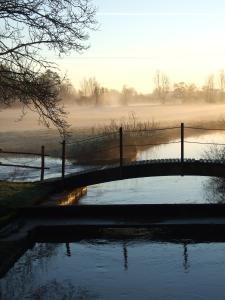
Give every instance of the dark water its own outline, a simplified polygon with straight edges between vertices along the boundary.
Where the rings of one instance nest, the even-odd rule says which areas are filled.
[[[36,244],[32,250],[28,250],[0,282],[1,299],[7,300],[22,299],[139,299],[198,299],[215,299],[219,300],[225,299],[225,243],[204,243],[200,244],[172,243],[165,243],[150,241],[122,241],[112,242],[105,240],[83,240],[85,241],[68,244]]]

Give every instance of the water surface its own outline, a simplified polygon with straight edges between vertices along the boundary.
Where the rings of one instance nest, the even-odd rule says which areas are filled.
[[[22,299],[113,299],[185,299],[189,300],[214,299],[221,300],[225,298],[225,243],[217,243],[187,244],[187,242],[175,244],[171,243],[155,242],[150,240],[140,241],[136,240],[128,241],[88,240],[69,244],[36,244],[33,249],[27,251],[0,282],[1,299],[7,300]]]
[[[225,189],[221,185],[221,180],[218,180],[207,177],[193,176],[172,176],[168,177],[157,177],[132,179],[107,183],[92,186],[88,187],[87,195],[82,198],[79,202],[81,204],[136,204],[140,203],[144,204],[175,203],[215,203],[225,201]],[[137,160],[159,159],[170,158],[179,158],[181,146],[177,143],[173,144],[159,146],[139,151],[137,156]],[[191,144],[187,143],[185,146],[185,158],[194,158],[198,159],[205,158],[217,150],[222,149],[223,145],[219,146],[215,146],[199,144]],[[185,138],[185,140],[190,142],[211,143],[218,143],[225,144],[225,135],[221,133],[216,133]],[[180,140],[173,140],[176,142]]]

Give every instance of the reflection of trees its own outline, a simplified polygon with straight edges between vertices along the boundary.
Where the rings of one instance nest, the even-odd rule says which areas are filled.
[[[213,178],[209,178],[209,179],[204,186],[205,198],[207,202],[212,203],[225,203],[225,178],[215,177],[211,177]],[[204,155],[206,159],[219,160],[225,163],[225,147],[213,146],[210,149],[204,153]]]
[[[49,282],[48,283],[37,288],[33,293],[29,294],[29,298],[27,299],[40,300],[46,300],[50,299],[59,300],[72,300],[76,299],[77,300],[95,299],[99,298],[96,295],[92,294],[86,289],[81,287],[77,287],[73,286],[71,282],[67,280],[68,281],[59,282],[55,280]]]
[[[46,270],[49,268],[49,264],[52,260],[50,258],[54,257],[57,253],[57,244],[41,244],[43,243],[35,245],[34,249],[27,251],[19,260],[0,282],[0,294],[2,298],[0,298],[5,300],[10,299],[23,299],[24,292],[30,287],[34,284],[35,278],[38,274],[40,270]],[[38,264],[39,270],[37,267]]]
[[[216,203],[221,204],[225,203],[225,178],[212,177],[204,184],[204,188],[205,198],[207,202],[212,203]]]
[[[47,277],[43,282],[42,275],[43,271],[47,273],[51,268],[51,264],[55,256],[58,255],[58,246],[62,244],[48,244],[42,243],[40,244],[36,244],[32,250],[28,250],[19,260],[14,266],[0,282],[0,299],[8,300],[27,299],[42,300],[52,299],[57,300],[68,299],[96,299],[97,297],[89,292],[86,288],[79,286],[75,286],[68,280],[64,280],[59,282],[55,279],[50,281]],[[66,247],[67,255],[71,255],[70,246],[67,242]]]

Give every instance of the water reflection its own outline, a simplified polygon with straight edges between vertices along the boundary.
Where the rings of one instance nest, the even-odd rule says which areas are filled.
[[[128,270],[128,251],[127,246],[125,241],[123,244],[123,251],[124,265],[124,270]]]
[[[68,243],[64,244],[66,245],[66,254],[69,258],[71,255],[70,244]]]
[[[41,244],[36,244],[32,250],[28,250],[23,257],[21,257],[11,270],[9,270],[5,277],[0,280],[0,299],[9,300],[35,299],[39,300],[56,299],[60,300],[65,299],[65,300],[80,299],[94,299],[98,298],[94,294],[89,292],[85,287],[75,285],[69,280],[62,278],[59,273],[54,275],[54,259],[61,255],[61,244],[39,243]],[[71,257],[70,244],[66,242],[66,256]]]
[[[188,255],[188,243],[186,242],[184,242],[183,247],[184,251],[183,252],[184,261],[183,262],[183,266],[185,271],[188,272],[188,271],[190,267]]]
[[[37,244],[33,249],[29,249],[19,260],[9,272],[7,273],[6,278],[0,281],[0,299],[6,299],[4,300],[13,299],[24,299],[24,294],[30,294],[34,283],[37,277],[43,272],[47,272],[48,268],[51,268],[52,258],[56,256],[58,248],[58,245],[50,244]]]
[[[207,180],[204,185],[204,189],[206,201],[210,203],[218,203],[222,204],[225,203],[225,178],[213,177]],[[225,147],[221,147],[213,146],[215,147],[210,147],[210,149],[206,151],[205,152],[205,157],[208,159],[218,159],[225,162]]]
[[[61,282],[56,280],[52,280],[46,284],[39,287],[33,292],[29,293],[28,294],[26,298],[27,299],[42,300],[40,299],[47,300],[55,299],[62,300],[72,300],[76,299],[81,300],[88,299],[98,299],[97,295],[91,294],[87,289],[80,287],[75,287],[69,280],[65,280]]]
[[[33,249],[27,251],[0,282],[0,299],[8,300],[23,299],[120,299],[211,299],[224,299],[225,295],[224,281],[225,273],[225,243],[210,243],[194,244],[188,240],[173,243],[155,242],[148,239],[138,240],[84,240],[76,243],[52,244],[36,244]]]
[[[79,201],[79,205],[122,204],[140,204],[177,203],[205,203],[206,201],[205,186],[208,181],[209,177],[185,176],[169,176],[167,177],[141,178],[113,182],[96,185],[88,187],[87,191],[87,195],[83,196]]]
[[[210,203],[221,204],[225,203],[225,178],[214,178],[212,177],[207,180],[204,185],[204,189],[205,197],[206,201]]]

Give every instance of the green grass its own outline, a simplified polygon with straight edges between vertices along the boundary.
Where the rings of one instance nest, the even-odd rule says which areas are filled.
[[[12,219],[16,217],[17,213],[17,208],[21,207],[32,206],[39,204],[43,201],[48,200],[50,195],[54,192],[55,188],[51,185],[47,185],[39,183],[20,183],[12,182],[0,181],[0,228],[5,225],[9,223]]]
[[[49,195],[54,191],[54,187],[50,185],[47,185],[39,183],[20,183],[12,182],[0,181],[0,207],[15,208],[26,206],[30,206],[35,205],[48,198]]]

